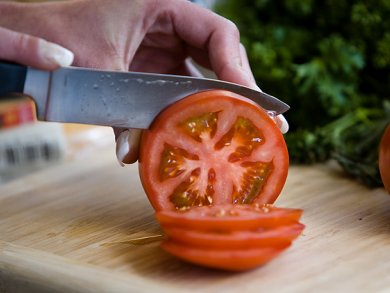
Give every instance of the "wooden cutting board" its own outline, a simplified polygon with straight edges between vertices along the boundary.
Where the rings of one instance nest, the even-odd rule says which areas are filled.
[[[277,202],[277,206],[304,208],[303,222],[307,225],[303,235],[287,251],[265,266],[245,273],[225,273],[194,266],[175,259],[160,249],[161,232],[154,218],[153,211],[143,191],[138,176],[137,166],[122,168],[116,161],[113,148],[109,147],[95,152],[83,159],[66,163],[0,186],[0,292],[224,292],[390,292],[390,196],[381,189],[369,190],[345,177],[331,166],[291,167],[286,186]]]

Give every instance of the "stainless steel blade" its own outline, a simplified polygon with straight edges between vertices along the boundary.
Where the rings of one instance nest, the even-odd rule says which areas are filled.
[[[182,76],[130,72],[104,71],[73,67],[65,67],[52,72],[46,72],[30,68],[27,73],[24,93],[32,96],[37,104],[38,116],[40,120],[102,125],[117,127],[147,129],[159,112],[169,105],[193,93],[204,90],[217,89],[225,89],[242,95],[256,102],[265,109],[279,114],[288,110],[289,106],[276,98],[265,93],[256,91],[249,88],[231,83],[208,79]]]

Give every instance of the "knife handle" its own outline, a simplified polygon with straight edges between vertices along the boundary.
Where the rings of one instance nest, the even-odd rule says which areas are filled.
[[[6,62],[4,61],[0,61],[0,99],[7,94],[12,93],[23,93],[26,76],[27,71],[27,67],[22,65]]]

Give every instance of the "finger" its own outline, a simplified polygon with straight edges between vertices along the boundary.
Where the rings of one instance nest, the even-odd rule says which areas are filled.
[[[281,114],[280,114],[275,117],[275,122],[277,126],[278,126],[280,130],[283,134],[287,133],[289,129],[289,125],[287,121],[283,115]]]
[[[184,63],[184,67],[185,69],[186,75],[196,77],[200,77],[200,78],[204,77],[204,76],[196,66],[195,66],[190,58],[187,58]]]
[[[240,50],[240,38],[238,29],[232,22],[208,10],[186,1],[176,3],[173,9],[173,13],[172,17],[174,28],[178,35],[182,39],[189,45],[207,51],[211,66],[213,70],[220,79],[241,84],[252,87],[254,87],[254,83],[251,77],[250,71],[243,67],[243,63]]]
[[[114,131],[116,138],[116,152],[117,158],[121,165],[134,163],[138,160],[139,148],[140,139],[142,131],[138,129],[123,129],[115,128]],[[204,76],[201,73],[193,64],[190,59],[186,59],[182,69],[182,74],[192,76],[200,77]]]
[[[256,84],[255,78],[251,69],[247,53],[245,48],[241,43],[240,45],[240,52],[242,64],[243,69],[247,72],[250,79],[253,83],[254,84]],[[261,89],[259,88],[258,88],[259,90]]]
[[[116,144],[116,155],[118,160],[121,165],[134,163],[138,160],[139,148],[140,138],[143,130],[137,129],[127,129],[127,130],[120,132],[117,137]],[[119,130],[114,130],[117,131]]]
[[[202,49],[196,48],[192,46],[187,45],[187,49],[186,47],[189,56],[198,64],[207,69],[212,70],[212,66],[209,59],[208,52]]]
[[[113,130],[115,135],[116,145],[116,155],[117,159],[121,166],[125,166],[125,164],[130,164],[134,163],[138,160],[140,139],[143,130],[137,129],[115,128],[114,126]],[[111,70],[126,71],[126,64],[119,62],[118,63],[116,59],[113,63],[103,63],[99,64],[100,68]],[[104,56],[101,57],[104,59]]]
[[[53,70],[61,66],[68,66],[72,64],[74,56],[72,52],[56,44],[48,42],[40,38],[39,38],[0,27],[0,39],[2,40],[0,43],[0,58],[5,60],[17,62],[29,66],[45,70]]]

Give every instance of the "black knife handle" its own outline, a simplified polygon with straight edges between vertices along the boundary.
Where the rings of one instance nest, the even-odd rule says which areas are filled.
[[[23,93],[26,76],[27,71],[27,67],[22,65],[1,61],[0,62],[0,100],[1,97],[11,93]]]

